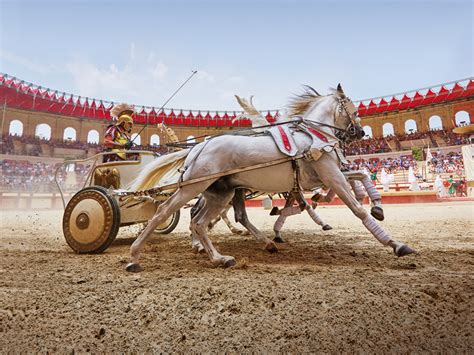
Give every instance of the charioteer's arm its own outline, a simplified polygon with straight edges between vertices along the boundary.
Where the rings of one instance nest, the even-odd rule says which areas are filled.
[[[113,141],[114,140],[106,137],[104,139],[104,144],[105,148],[112,149],[125,149],[125,144],[120,144]]]
[[[124,144],[114,143],[115,142],[110,143],[106,143],[104,144],[106,148],[115,149],[120,149],[129,150],[133,145],[133,143],[129,141],[130,142],[128,142]]]
[[[113,126],[112,128],[108,129],[105,135],[104,140],[104,144],[105,148],[110,149],[125,149],[127,150],[131,148],[133,144],[130,140],[125,143],[118,143],[115,139],[115,130]]]

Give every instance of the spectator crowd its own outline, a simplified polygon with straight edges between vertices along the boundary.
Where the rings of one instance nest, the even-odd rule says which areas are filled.
[[[1,171],[0,190],[7,191],[53,192],[57,190],[54,180],[54,174],[58,166],[63,164],[48,164],[44,162],[32,163],[26,160],[5,159],[0,161]],[[355,142],[345,147],[345,154],[349,156],[390,152],[391,150],[388,141],[392,140],[396,143],[405,140],[427,138],[441,137],[449,145],[468,144],[467,137],[442,130],[421,133],[417,132],[402,136],[391,136],[383,138],[372,138]],[[102,146],[98,144],[75,141],[52,141],[30,136],[7,136],[2,138],[0,148],[2,154],[15,155],[15,141],[28,145],[27,154],[34,156],[43,156],[41,145],[47,144],[53,148],[65,148],[83,150],[87,153],[92,148],[97,152],[102,152]],[[374,176],[384,168],[386,172],[394,174],[400,171],[406,171],[412,166],[416,176],[420,176],[416,162],[410,154],[402,154],[395,158],[354,159],[345,167],[351,170],[361,170],[366,169]],[[433,152],[428,171],[434,174],[440,174],[447,173],[462,176],[464,168],[462,156],[459,152],[441,153]],[[138,145],[131,149],[154,151],[161,155],[168,152],[168,146],[148,145]],[[84,166],[77,164],[74,168],[78,176],[85,176],[87,171]],[[58,175],[62,183],[66,183],[66,173],[62,172]]]
[[[432,152],[433,157],[429,163],[429,171],[434,174],[449,173],[455,173],[458,175],[462,175],[464,170],[463,158],[461,152],[452,152],[445,154],[434,152]]]
[[[414,132],[402,135],[390,135],[383,138],[371,138],[353,142],[344,147],[345,155],[347,156],[382,153],[393,151],[401,151],[402,149],[400,142],[412,140],[425,139],[429,140],[430,147],[438,147],[438,142],[435,137],[441,138],[445,143],[445,145],[450,146],[469,144],[468,136],[456,134],[451,131],[443,130],[434,130],[426,132]]]
[[[53,164],[49,164],[42,162],[37,162],[33,163],[26,160],[15,160],[5,159],[0,161],[1,170],[0,185],[0,190],[5,191],[44,192],[58,192],[54,178],[56,170],[63,163]],[[84,165],[77,164],[75,167],[76,176],[85,177],[86,173]],[[61,183],[65,183],[67,171],[61,169],[58,173],[58,179]],[[74,187],[78,187],[81,181],[77,181]]]
[[[346,156],[369,154],[382,153],[391,151],[390,147],[387,142],[385,138],[371,138],[352,142],[352,143],[344,147],[344,151]]]
[[[74,149],[84,151],[87,153],[90,149],[94,149],[97,154],[103,151],[102,145],[97,143],[90,143],[68,140],[48,140],[37,137],[29,136],[22,136],[10,135],[3,138],[0,144],[0,154],[15,155],[15,147],[14,142],[16,141],[28,145],[28,149],[18,153],[19,155],[40,156],[44,153],[41,147],[42,144],[46,144],[52,148],[57,148]],[[153,145],[134,145],[131,150],[147,150],[156,152],[162,154],[168,151],[167,146]]]

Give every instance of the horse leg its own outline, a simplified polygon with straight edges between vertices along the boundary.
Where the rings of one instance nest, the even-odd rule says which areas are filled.
[[[351,185],[353,191],[356,199],[360,204],[363,204],[364,198],[365,200],[366,195],[364,187],[360,181],[358,180],[354,180],[349,178],[348,180],[350,185]]]
[[[375,186],[371,181],[369,176],[361,171],[350,171],[348,172],[344,172],[344,174],[348,180],[352,187],[357,200],[362,204],[363,200],[365,197],[365,193],[360,184],[364,187],[368,195],[372,205],[371,211],[371,215],[378,220],[383,221],[384,219],[384,212],[383,212],[381,195],[378,191]]]
[[[269,239],[257,228],[251,223],[246,212],[245,205],[245,198],[243,189],[236,189],[234,197],[232,201],[234,209],[235,218],[236,222],[240,223],[259,241],[265,243],[265,249],[272,253],[279,251],[274,242]]]
[[[222,219],[223,219],[222,215],[226,213],[226,207],[221,213],[220,215],[219,215],[210,222],[208,226],[208,231],[211,231],[214,226]]]
[[[229,229],[233,234],[241,235],[250,234],[248,233],[250,232],[241,230],[235,227],[229,219],[227,215],[228,212],[231,206],[232,205],[228,205],[221,213],[220,216]]]
[[[370,199],[373,205],[371,208],[371,215],[378,220],[383,221],[384,219],[384,214],[382,206],[382,201],[381,194],[377,190],[375,186],[371,181],[369,176],[367,174],[363,174],[363,178],[360,180],[365,188]]]
[[[306,210],[309,215],[315,223],[321,226],[324,231],[327,231],[333,229],[329,224],[325,223],[312,207],[308,204],[306,207]]]
[[[195,253],[199,253],[204,252],[204,249],[199,240],[199,239],[192,229],[190,224],[189,230],[190,229],[192,240],[192,244],[191,244],[193,252]],[[205,203],[205,200],[201,195],[190,211],[191,220],[196,216],[199,211],[203,208]]]
[[[331,226],[324,222],[321,218],[312,207],[308,204],[300,190],[299,192],[295,193],[293,193],[293,194],[298,203],[300,207],[305,209],[313,221],[317,224],[321,226],[324,231],[331,230],[332,228]]]
[[[228,210],[230,209],[231,205],[226,206],[217,217],[212,219],[208,226],[208,231],[211,231],[214,226],[222,219],[226,224],[231,231],[235,234],[244,234],[244,232],[233,226],[229,220],[227,216]],[[192,238],[192,248],[195,253],[199,253],[204,252],[204,248],[201,243],[194,231],[190,227]],[[195,217],[200,209],[204,206],[205,200],[201,197],[191,211],[191,220]]]
[[[300,213],[300,211],[294,212],[291,210],[295,200],[294,196],[290,194],[285,193],[284,195],[286,199],[285,204],[282,210],[278,210],[278,207],[274,207],[270,213],[270,215],[280,215],[275,222],[273,229],[275,234],[273,241],[277,243],[282,243],[286,242],[282,239],[281,230],[286,220],[286,217],[295,214]]]
[[[392,247],[395,254],[399,257],[414,253],[417,253],[415,251],[403,243],[393,240],[389,233],[388,233],[368,214],[360,203],[354,197],[347,182],[346,178],[336,166],[331,166],[322,161],[323,157],[318,161],[317,170],[318,174],[322,179],[324,184],[332,188],[340,198],[362,222],[365,227],[371,232],[378,241],[384,245]]]
[[[273,228],[275,235],[274,241],[278,243],[284,243],[284,241],[281,236],[281,229],[282,229],[287,217],[290,216],[301,213],[301,210],[299,206],[295,206],[293,207],[284,207],[280,212],[279,216],[276,221]]]
[[[130,251],[130,262],[126,265],[126,270],[130,272],[138,272],[143,270],[138,262],[139,260],[141,250],[149,236],[151,235],[157,226],[165,221],[176,211],[186,204],[190,200],[211,185],[213,181],[208,181],[183,187],[175,192],[167,201],[159,205],[154,215],[145,228],[131,246]]]
[[[218,195],[210,192],[205,193],[206,202],[203,207],[191,221],[191,228],[194,234],[198,237],[201,244],[211,260],[212,263],[217,266],[220,265],[227,267],[234,266],[236,263],[234,257],[221,255],[214,247],[207,234],[209,222],[219,214],[222,210],[231,200],[234,192],[233,190],[228,190],[223,192],[221,190]]]
[[[314,209],[316,208],[319,202],[327,202],[327,203],[331,202],[334,198],[336,194],[335,193],[332,189],[328,189],[330,190],[324,195],[322,193],[318,192],[314,195],[311,197],[312,203],[313,201],[312,208]]]

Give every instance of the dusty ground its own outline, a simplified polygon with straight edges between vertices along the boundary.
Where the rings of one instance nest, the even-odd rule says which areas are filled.
[[[323,207],[318,211],[335,228],[327,233],[316,228],[305,214],[290,218],[285,229],[287,242],[278,254],[270,255],[250,237],[231,236],[223,224],[219,224],[212,237],[220,251],[236,257],[238,265],[231,269],[213,268],[205,256],[191,254],[187,230],[188,210],[173,235],[153,238],[146,248],[140,264],[146,268],[141,274],[130,274],[123,271],[134,232],[124,228],[115,243],[103,255],[75,255],[62,238],[60,211],[36,212],[1,212],[0,257],[0,352],[167,352],[176,351],[211,352],[416,352],[473,353],[474,349],[474,268],[474,208],[471,202],[446,204],[392,205],[385,207],[386,219],[383,224],[394,236],[419,250],[421,255],[398,259],[363,230],[362,224],[341,207]],[[250,218],[270,234],[273,217],[267,216],[268,210],[250,209]]]

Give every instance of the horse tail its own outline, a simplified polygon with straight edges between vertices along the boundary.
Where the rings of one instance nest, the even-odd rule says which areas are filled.
[[[183,165],[186,158],[189,153],[190,149],[184,149],[179,151],[161,156],[156,159],[145,166],[135,179],[131,181],[126,188],[129,191],[136,191],[148,189],[160,185],[162,186],[173,183],[178,181],[180,174],[179,170]]]

